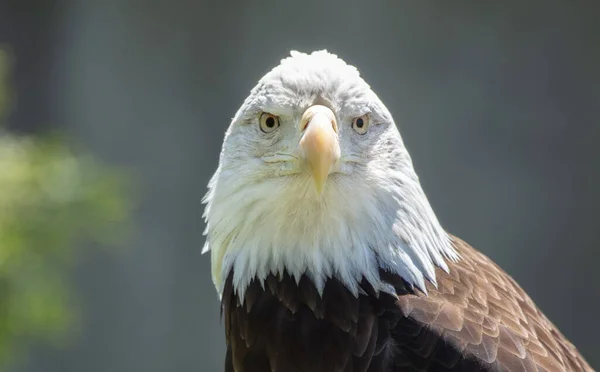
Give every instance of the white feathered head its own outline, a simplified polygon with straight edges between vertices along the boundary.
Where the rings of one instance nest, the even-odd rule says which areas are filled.
[[[334,276],[356,294],[363,277],[379,290],[389,290],[379,278],[379,268],[399,274],[409,283],[423,290],[425,279],[435,283],[435,265],[447,269],[445,258],[456,259],[456,254],[424,195],[408,154],[389,111],[360,76],[358,70],[325,50],[308,54],[294,52],[260,80],[236,114],[225,136],[218,169],[210,181],[205,210],[207,242],[204,251],[211,251],[213,280],[220,294],[225,279],[232,271],[235,290],[242,297],[250,280],[264,280],[269,273],[280,274],[286,272],[298,280],[305,273],[321,291],[327,278]]]

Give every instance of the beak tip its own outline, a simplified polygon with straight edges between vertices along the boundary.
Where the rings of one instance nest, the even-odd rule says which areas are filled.
[[[323,183],[317,182],[315,180],[315,190],[317,194],[317,196],[321,196],[323,194],[324,188],[324,181]]]

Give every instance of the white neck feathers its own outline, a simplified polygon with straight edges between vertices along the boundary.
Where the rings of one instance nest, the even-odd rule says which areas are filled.
[[[359,284],[364,277],[377,290],[392,290],[378,278],[380,268],[399,275],[407,282],[425,292],[425,279],[436,285],[435,265],[447,271],[446,259],[457,260],[458,256],[449,239],[433,212],[407,156],[407,165],[395,170],[374,171],[369,174],[370,182],[357,182],[345,175],[332,175],[320,200],[307,193],[312,181],[306,175],[297,175],[283,185],[278,179],[262,182],[241,184],[235,181],[241,178],[239,169],[220,168],[210,181],[209,190],[204,200],[207,205],[205,213],[207,241],[203,251],[211,251],[213,281],[220,295],[226,278],[233,269],[233,289],[242,298],[250,281],[256,279],[262,281],[270,274],[287,272],[298,281],[304,273],[313,280],[318,290],[322,291],[328,278],[336,277],[353,293],[358,296]]]

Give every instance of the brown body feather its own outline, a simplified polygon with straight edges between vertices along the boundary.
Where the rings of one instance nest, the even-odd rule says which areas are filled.
[[[428,295],[414,291],[399,277],[382,271],[380,276],[396,288],[397,296],[381,293],[377,295],[365,280],[361,285],[362,293],[356,298],[336,279],[329,280],[321,297],[308,277],[302,277],[298,283],[286,274],[268,277],[264,287],[256,280],[251,283],[241,304],[233,289],[231,272],[226,283],[222,299],[222,309],[226,327],[227,353],[225,371],[230,372],[338,372],[461,371],[593,371],[576,349],[541,312],[516,282],[489,259],[458,238],[453,238],[453,243],[461,257],[457,263],[449,262],[449,273],[437,269],[437,288],[428,283]]]

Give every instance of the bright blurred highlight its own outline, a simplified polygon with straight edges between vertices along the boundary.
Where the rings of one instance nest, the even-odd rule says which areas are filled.
[[[69,277],[83,239],[102,241],[121,237],[129,209],[122,191],[122,175],[105,168],[89,156],[75,155],[59,138],[39,138],[11,135],[1,130],[2,116],[8,111],[10,94],[6,83],[8,79],[7,54],[0,49],[0,371],[25,351],[24,346],[32,342],[59,342],[77,318],[77,298],[69,284]]]

